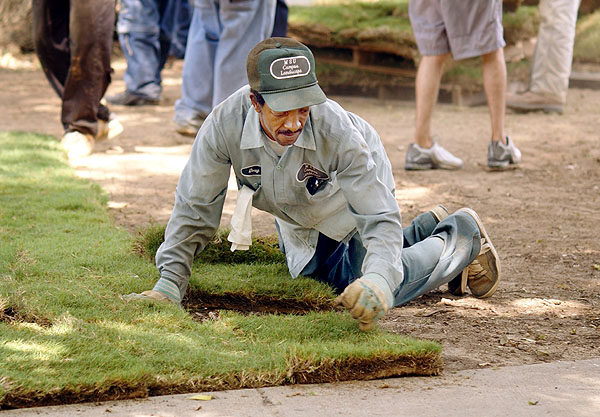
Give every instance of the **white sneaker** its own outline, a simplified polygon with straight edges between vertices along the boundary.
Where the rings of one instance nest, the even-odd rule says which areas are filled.
[[[512,140],[506,135],[506,139],[507,145],[499,141],[491,142],[488,147],[488,167],[492,169],[502,169],[511,168],[517,165],[521,162],[521,153]]]
[[[411,143],[408,149],[406,157],[405,166],[405,170],[415,170],[440,169],[454,170],[462,168],[463,162],[461,159],[453,155],[436,142],[434,141],[431,148],[422,148],[415,143]]]
[[[90,155],[92,152],[94,144],[94,139],[91,135],[82,133],[77,131],[70,131],[65,134],[62,139],[61,143],[67,153],[69,159],[74,159]]]

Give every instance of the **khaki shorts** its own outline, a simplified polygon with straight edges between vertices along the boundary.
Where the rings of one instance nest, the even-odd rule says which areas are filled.
[[[503,37],[502,14],[502,0],[410,0],[409,5],[409,15],[414,34],[419,51],[422,55],[441,55],[451,52],[455,60],[464,59],[483,55],[494,51],[505,46]]]

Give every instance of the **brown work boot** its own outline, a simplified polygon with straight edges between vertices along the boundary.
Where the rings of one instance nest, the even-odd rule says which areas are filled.
[[[506,106],[514,110],[524,112],[541,110],[545,112],[552,112],[563,113],[564,109],[564,105],[560,100],[543,94],[526,91],[527,92],[517,94],[513,93],[507,93],[506,98]]]
[[[480,231],[481,239],[481,246],[479,254],[475,260],[464,269],[460,275],[448,283],[449,292],[455,295],[463,295],[468,287],[473,295],[478,298],[487,298],[492,296],[496,291],[500,278],[500,264],[498,255],[485,229],[481,220],[474,210],[467,208],[462,208],[457,212],[463,212],[471,216],[476,222]]]

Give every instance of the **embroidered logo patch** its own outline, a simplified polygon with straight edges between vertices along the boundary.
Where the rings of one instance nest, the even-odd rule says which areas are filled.
[[[311,68],[310,61],[305,56],[297,56],[295,57],[289,57],[277,59],[271,63],[270,70],[272,76],[276,79],[285,79],[305,76],[309,74]]]
[[[261,174],[261,166],[257,165],[254,166],[246,167],[241,170],[242,174],[246,176],[260,176]]]
[[[330,178],[329,178],[328,174],[310,165],[311,164],[304,163],[300,168],[297,173],[296,179],[300,182],[306,181],[306,187],[309,193],[313,195],[325,186]]]

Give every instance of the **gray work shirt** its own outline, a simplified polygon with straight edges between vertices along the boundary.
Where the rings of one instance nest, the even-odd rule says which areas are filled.
[[[300,137],[279,157],[268,144],[268,139],[261,127],[258,113],[252,107],[249,87],[245,86],[215,108],[204,122],[195,139],[189,160],[182,172],[176,191],[174,208],[165,233],[165,241],[157,252],[156,263],[161,276],[176,281],[184,292],[190,277],[193,257],[206,247],[219,225],[232,166],[239,187],[247,186],[254,190],[253,206],[275,216],[290,273],[296,278],[314,255],[319,233],[338,241],[349,239],[357,230],[367,251],[363,264],[363,273],[375,272],[387,279],[391,289],[397,288],[403,278],[401,255],[403,240],[400,214],[394,194],[394,182],[390,163],[377,133],[368,123],[330,100],[310,108],[310,113]]]

